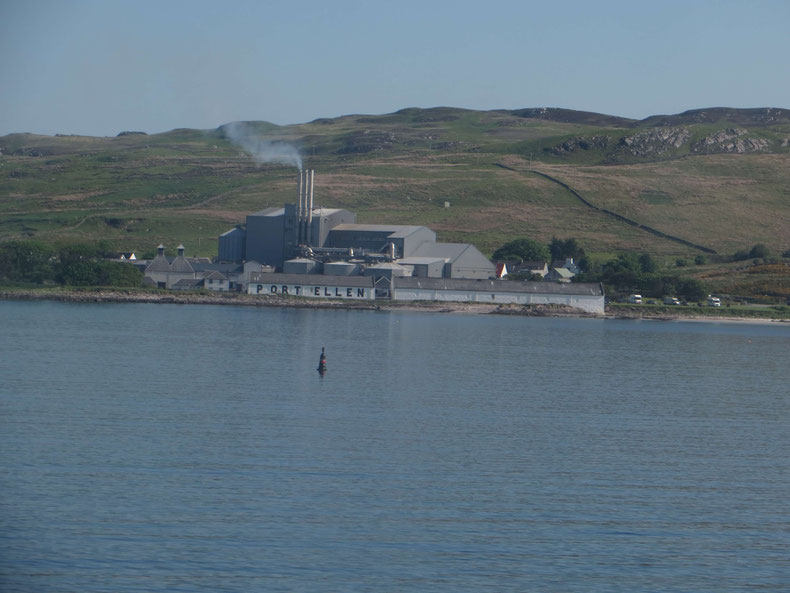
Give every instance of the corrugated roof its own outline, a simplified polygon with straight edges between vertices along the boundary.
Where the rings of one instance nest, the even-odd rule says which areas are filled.
[[[504,292],[542,294],[555,294],[603,296],[601,284],[589,283],[525,282],[504,280],[477,280],[438,278],[414,277],[397,277],[394,281],[394,288],[419,288],[433,290],[455,290],[489,292]]]
[[[297,285],[306,286],[332,286],[355,287],[373,287],[373,277],[369,276],[353,276],[309,274],[292,274],[270,273],[261,272],[257,273],[254,272],[250,274],[250,283],[257,284]]]
[[[446,258],[438,257],[427,257],[411,256],[397,260],[396,259],[396,263],[403,265],[424,265],[439,262],[444,263],[446,260]]]
[[[269,207],[262,210],[249,215],[247,216],[275,216],[284,215],[284,207]]]
[[[377,270],[395,270],[406,271],[406,269],[398,263],[388,262],[383,262],[385,263],[380,263],[368,266],[367,268],[368,270],[372,269]]]
[[[440,258],[450,260],[454,260],[461,256],[463,252],[473,246],[471,244],[426,242],[422,243],[413,251],[412,256]]]
[[[403,238],[427,227],[412,225],[389,225],[345,223],[334,226],[330,232],[337,231],[366,232],[375,232],[388,233],[388,237],[393,238]]]

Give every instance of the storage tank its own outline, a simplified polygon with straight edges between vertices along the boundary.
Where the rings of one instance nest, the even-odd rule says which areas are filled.
[[[400,277],[411,276],[411,269],[409,269],[396,263],[382,263],[369,266],[364,270],[364,275],[378,278],[382,277],[390,279],[394,277]]]
[[[283,263],[283,273],[288,274],[311,274],[319,272],[320,265],[317,261],[307,258],[297,258],[288,260]]]
[[[358,263],[343,261],[338,261],[334,262],[329,262],[324,264],[323,268],[323,272],[325,275],[348,276],[354,275],[358,273],[359,267]]]

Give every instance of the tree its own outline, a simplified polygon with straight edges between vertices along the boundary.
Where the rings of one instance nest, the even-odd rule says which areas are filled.
[[[640,255],[638,259],[640,268],[643,274],[651,274],[657,272],[658,268],[658,264],[650,254],[645,253]]]
[[[36,241],[26,241],[14,240],[0,245],[0,279],[13,282],[24,282],[41,283],[52,278],[53,274],[53,268],[50,260],[54,254],[52,246]]]
[[[689,301],[700,301],[704,299],[708,293],[707,287],[699,280],[691,278],[679,278],[677,284],[677,293]]]
[[[570,238],[564,240],[553,237],[549,247],[552,260],[563,260],[567,258],[571,258],[578,260],[585,256],[585,251],[574,238]]]
[[[770,251],[765,244],[755,244],[749,252],[748,257],[751,258],[765,258],[770,255]]]
[[[499,261],[509,261],[513,260],[524,261],[548,261],[551,257],[549,249],[546,245],[532,239],[526,238],[520,238],[505,244],[495,251],[493,255],[493,259]]]

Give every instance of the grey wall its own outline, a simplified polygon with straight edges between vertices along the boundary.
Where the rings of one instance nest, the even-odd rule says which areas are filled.
[[[246,232],[240,228],[236,228],[220,235],[218,243],[218,259],[221,261],[227,261],[240,262],[246,259]]]
[[[408,257],[412,255],[420,244],[427,242],[436,242],[436,233],[428,228],[426,227],[420,227],[402,240],[399,246],[402,257]]]
[[[450,264],[450,278],[480,279],[485,279],[493,277],[495,273],[495,265],[476,248],[470,245]]]
[[[327,238],[331,229],[340,224],[354,224],[356,221],[356,215],[349,211],[340,209],[326,215],[317,216],[315,213],[312,223],[312,238],[314,246],[322,247],[326,246]]]
[[[280,214],[268,215],[263,215],[259,213],[247,216],[247,226],[246,259],[256,261],[262,264],[281,267],[284,259],[283,245],[284,241],[284,218],[281,209],[277,209]]]

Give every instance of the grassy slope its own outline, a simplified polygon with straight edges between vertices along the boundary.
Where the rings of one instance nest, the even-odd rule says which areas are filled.
[[[308,166],[316,169],[316,203],[355,210],[360,221],[423,224],[436,229],[442,240],[474,242],[487,254],[514,236],[530,236],[547,242],[552,236],[575,237],[590,251],[604,253],[637,249],[668,257],[695,254],[693,249],[647,234],[583,205],[566,190],[528,171],[543,171],[568,183],[593,203],[667,232],[726,253],[763,241],[776,253],[790,248],[790,154],[780,143],[790,135],[787,122],[749,129],[751,135],[773,140],[774,154],[726,155],[690,155],[686,148],[671,151],[659,160],[614,158],[610,149],[590,149],[558,156],[548,149],[573,138],[608,136],[613,147],[619,138],[643,130],[634,122],[568,113],[558,120],[535,117],[525,118],[506,111],[480,112],[446,108],[428,110],[410,109],[383,116],[350,116],[283,127],[258,123],[267,139],[289,141],[299,146]],[[161,134],[106,138],[11,135],[0,139],[0,240],[23,236],[47,239],[107,237],[123,250],[149,251],[161,242],[171,246],[183,241],[189,253],[216,254],[216,236],[257,209],[294,200],[296,170],[280,165],[257,165],[218,131],[176,130]],[[735,124],[708,121],[688,126],[696,139]],[[507,164],[518,171],[501,168],[497,163]]]

